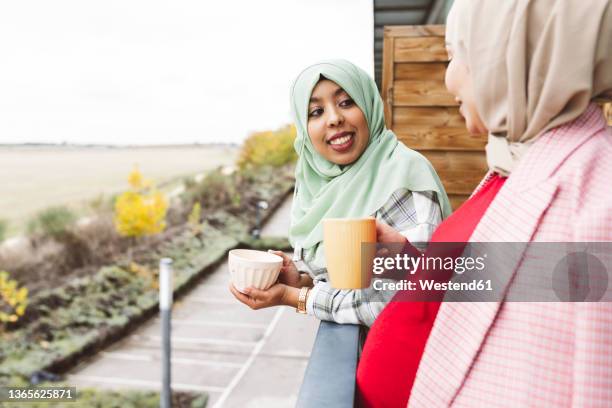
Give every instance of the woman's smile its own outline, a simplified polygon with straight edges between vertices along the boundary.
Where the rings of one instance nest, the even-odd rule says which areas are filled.
[[[341,153],[346,152],[354,145],[355,137],[355,132],[339,132],[332,136],[327,140],[328,145],[335,151]]]

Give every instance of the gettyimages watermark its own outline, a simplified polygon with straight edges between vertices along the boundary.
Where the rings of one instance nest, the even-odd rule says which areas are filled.
[[[362,266],[371,272],[372,280],[369,289],[378,292],[380,301],[496,302],[500,301],[521,302],[612,302],[612,291],[609,286],[612,279],[612,242],[550,243],[506,243],[435,243],[414,245],[426,249],[422,251],[396,244],[362,244],[362,254],[376,253],[373,259],[363,255]]]

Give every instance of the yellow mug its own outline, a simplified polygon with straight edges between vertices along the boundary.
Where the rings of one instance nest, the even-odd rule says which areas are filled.
[[[328,218],[323,220],[323,232],[325,257],[331,286],[337,289],[357,289],[368,288],[371,282],[372,264],[376,251],[376,221],[374,217],[365,218]],[[365,243],[372,245],[361,245]]]

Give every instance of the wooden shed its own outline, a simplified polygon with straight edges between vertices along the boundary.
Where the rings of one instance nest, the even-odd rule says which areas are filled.
[[[446,16],[452,0],[373,0],[374,16],[374,55],[375,77],[377,83],[380,88],[382,81],[383,49],[384,31],[385,27],[397,26],[416,25],[444,24]]]
[[[420,152],[430,160],[441,179],[454,209],[467,199],[487,171],[487,166],[485,154],[486,135],[472,135],[466,130],[464,120],[460,113],[454,98],[446,89],[444,79],[448,59],[444,39],[444,25],[428,25],[426,26],[398,26],[384,27],[383,66],[381,92],[385,105],[386,123],[396,134],[401,141],[411,148]]]
[[[376,78],[385,106],[386,123],[407,146],[422,153],[431,161],[442,181],[454,210],[467,199],[487,171],[485,152],[487,135],[470,135],[465,128],[465,122],[452,95],[445,89],[444,78],[448,59],[444,38],[445,33],[444,22],[452,0],[374,0],[374,46]],[[603,107],[609,122],[612,125],[612,106],[608,104]]]

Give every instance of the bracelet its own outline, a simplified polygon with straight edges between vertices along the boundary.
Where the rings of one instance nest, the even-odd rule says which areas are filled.
[[[306,303],[308,294],[311,288],[305,286],[300,289],[300,291],[298,297],[296,312],[303,314],[306,314]]]

